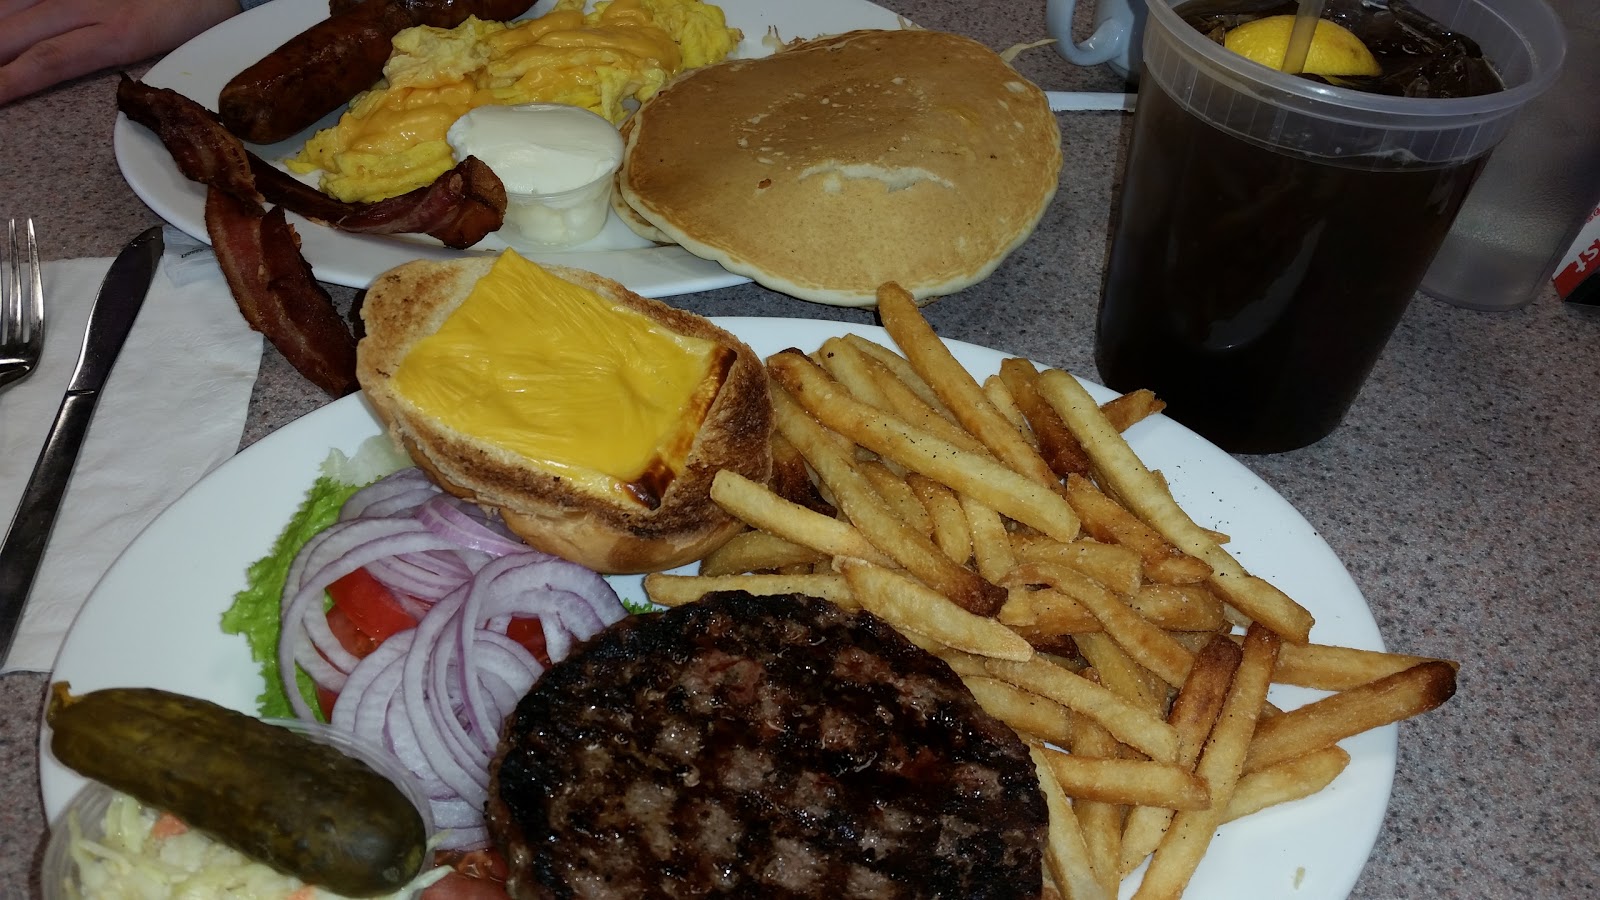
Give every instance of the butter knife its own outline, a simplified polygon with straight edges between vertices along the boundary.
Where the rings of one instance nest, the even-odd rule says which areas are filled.
[[[91,312],[78,362],[0,550],[0,662],[8,656],[99,396],[144,301],[164,249],[161,229],[153,226],[133,239],[118,255],[107,272]]]

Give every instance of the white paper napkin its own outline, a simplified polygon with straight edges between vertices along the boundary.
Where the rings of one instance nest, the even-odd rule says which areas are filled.
[[[162,264],[99,402],[16,638],[2,671],[49,671],[71,623],[98,580],[138,533],[160,512],[201,477],[236,452],[261,356],[262,338],[244,323],[211,251],[169,228]],[[46,297],[46,346],[40,370],[0,392],[0,522],[9,523],[75,365],[92,304],[111,260],[103,258],[48,262],[41,268]]]

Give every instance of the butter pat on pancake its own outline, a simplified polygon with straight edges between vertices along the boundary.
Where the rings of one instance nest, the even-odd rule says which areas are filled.
[[[953,292],[983,279],[1031,233],[1056,190],[1061,162],[1060,134],[1044,94],[980,42],[938,31],[858,31],[798,44],[763,59],[727,61],[682,75],[646,103],[630,122],[619,188],[627,204],[660,232],[686,249],[792,296],[831,304],[871,306],[879,284],[895,280],[921,299]]]

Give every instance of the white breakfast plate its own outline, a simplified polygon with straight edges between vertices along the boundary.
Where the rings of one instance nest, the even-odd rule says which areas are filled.
[[[174,50],[148,71],[142,81],[154,86],[170,88],[215,111],[222,87],[237,73],[296,34],[327,16],[327,0],[274,0],[229,19]],[[525,254],[540,262],[574,267],[600,273],[648,297],[661,297],[725,287],[750,281],[677,246],[657,246],[635,235],[613,215],[600,235],[580,247],[556,252]],[[369,236],[339,232],[290,215],[302,241],[302,251],[320,281],[364,289],[378,273],[415,258],[446,259],[477,253],[496,253],[508,246],[493,234],[468,251],[449,250],[425,235]],[[733,55],[752,59],[773,52],[763,39],[771,28],[784,41],[865,28],[899,28],[903,22],[895,13],[864,0],[717,0],[730,26],[741,29],[745,37]],[[200,240],[210,242],[204,223],[204,187],[181,176],[167,151],[153,133],[119,114],[113,131],[117,161],[127,183],[150,208],[175,227]],[[337,112],[294,138],[268,146],[246,145],[272,162],[296,154],[316,129],[337,121]],[[529,15],[541,13],[553,5],[553,0],[540,0]]]
[[[113,686],[149,686],[195,695],[252,714],[262,683],[242,637],[221,633],[218,619],[244,585],[247,566],[264,556],[314,480],[331,448],[353,454],[363,440],[382,432],[359,394],[311,413],[254,444],[207,476],[152,522],[107,572],[67,636],[53,674],[79,692]],[[1177,499],[1200,524],[1231,534],[1230,550],[1251,570],[1276,584],[1306,605],[1316,617],[1314,641],[1382,650],[1379,630],[1359,590],[1332,551],[1292,506],[1236,460],[1172,420],[1159,415],[1130,429],[1128,439],[1144,461],[1165,474]],[[1345,741],[1353,762],[1333,784],[1317,795],[1223,827],[1185,896],[1189,898],[1332,900],[1346,896],[1361,872],[1382,824],[1396,763],[1397,729],[1392,725]],[[769,318],[716,319],[764,356],[791,346],[811,351],[827,338],[852,331],[888,344],[882,329],[831,322]],[[49,755],[47,727],[41,737],[40,773],[46,812],[53,819],[83,782]],[[949,345],[964,365],[982,377],[998,371],[1002,353],[953,340]],[[1317,696],[1303,689],[1274,687],[1273,701],[1291,709]],[[623,596],[643,600],[637,576],[614,581]],[[1113,392],[1089,385],[1102,402]]]

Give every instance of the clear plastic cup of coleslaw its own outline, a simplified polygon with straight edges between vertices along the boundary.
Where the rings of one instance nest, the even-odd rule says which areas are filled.
[[[304,886],[300,881],[247,858],[197,829],[162,837],[151,836],[160,812],[102,783],[91,781],[75,795],[52,823],[40,872],[43,900],[91,900],[102,897],[180,896],[215,896],[286,897]],[[394,783],[418,810],[430,839],[435,830],[427,797],[417,779],[394,756],[382,748],[324,724],[268,718],[267,723],[284,727],[360,760]],[[413,897],[433,880],[427,871],[391,897],[397,900]],[[337,896],[322,890],[319,899]]]

